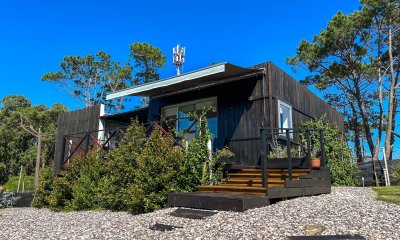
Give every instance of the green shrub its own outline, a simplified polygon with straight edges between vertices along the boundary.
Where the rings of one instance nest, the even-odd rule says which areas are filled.
[[[34,195],[34,198],[32,204],[33,207],[37,207],[39,208],[49,206],[48,198],[50,195],[53,188],[53,182],[55,177],[54,175],[53,168],[54,167],[51,166],[44,168],[43,167],[40,171],[40,183],[38,187],[38,189]]]
[[[62,177],[55,177],[52,183],[52,189],[49,195],[45,198],[45,202],[47,202],[49,207],[53,209],[54,210],[63,210],[70,206],[70,202],[72,198],[72,192],[71,185],[65,177],[61,176]]]
[[[199,114],[189,114],[189,117],[197,121],[198,126],[197,127],[196,137],[189,142],[187,153],[187,160],[184,171],[187,174],[183,174],[181,181],[185,184],[188,191],[194,190],[194,187],[199,184],[207,185],[219,184],[221,175],[223,169],[223,165],[217,164],[217,160],[224,155],[227,155],[224,157],[232,157],[233,153],[225,149],[222,150],[210,156],[210,153],[207,146],[209,141],[211,140],[211,134],[208,128],[208,124],[206,116],[207,110],[205,109]]]
[[[355,186],[359,184],[357,179],[359,174],[359,170],[357,164],[353,160],[352,151],[346,144],[345,140],[341,140],[342,138],[338,128],[334,125],[329,123],[325,115],[316,121],[310,121],[302,123],[301,126],[303,128],[318,129],[324,129],[325,145],[325,153],[327,164],[330,170],[331,180],[333,185],[340,186]],[[311,136],[312,142],[317,145],[317,148],[319,148],[319,132],[313,132]]]
[[[168,193],[181,190],[181,184],[179,181],[181,173],[181,167],[185,162],[185,153],[183,149],[175,145],[172,136],[164,136],[160,130],[155,129],[144,145],[140,155],[137,159],[134,181],[129,185],[128,189],[130,197],[130,201],[128,201],[128,206],[131,211],[137,213],[152,211],[166,206]]]
[[[108,154],[104,155],[102,151],[96,149],[89,152],[86,158],[82,156],[76,157],[60,176],[54,177],[52,171],[44,170],[41,174],[41,181],[38,191],[35,196],[34,206],[40,207],[47,206],[55,210],[84,210],[93,209],[128,210],[136,213],[149,212],[166,206],[168,193],[172,192],[193,191],[197,184],[216,183],[222,169],[215,167],[216,157],[209,161],[209,153],[207,149],[207,143],[210,138],[205,118],[199,122],[198,137],[189,143],[189,147],[187,151],[176,145],[172,136],[166,135],[156,127],[148,139],[146,137],[145,128],[136,121],[132,122],[120,144]]]
[[[46,168],[41,170],[41,179],[38,190],[36,193],[32,206],[37,207],[49,207],[55,210],[76,210],[97,209],[101,207],[102,203],[102,195],[101,197],[103,179],[106,174],[105,164],[102,159],[101,151],[94,149],[88,153],[87,157],[77,156],[66,168],[59,176],[55,176],[51,168]]]
[[[134,120],[128,129],[123,140],[116,149],[110,152],[107,156],[106,168],[108,169],[107,177],[104,181],[103,195],[104,197],[104,207],[113,210],[124,210],[128,209],[127,203],[131,200],[132,197],[127,190],[127,186],[133,183],[137,166],[138,158],[141,154],[142,148],[146,140],[145,129],[137,120]]]
[[[73,210],[77,210],[96,209],[102,208],[103,202],[103,183],[107,173],[106,165],[103,159],[102,151],[98,149],[93,149],[95,150],[90,151],[86,157],[78,160],[79,164],[73,165],[74,170],[79,173],[72,176],[66,181],[71,187],[71,192],[72,196],[69,207]],[[68,192],[63,192],[64,194],[68,194]],[[67,188],[69,186],[64,186]]]
[[[34,191],[34,177],[32,176],[23,176],[21,179],[19,191],[21,192],[23,187],[24,187],[24,192],[30,192]],[[9,179],[4,185],[5,190],[9,192],[17,192],[18,185],[19,181],[19,176],[15,176],[10,178]]]
[[[389,170],[393,170],[391,172],[391,175],[395,181],[393,182],[398,182],[396,183],[400,184],[400,161],[395,165],[394,166],[392,169]]]

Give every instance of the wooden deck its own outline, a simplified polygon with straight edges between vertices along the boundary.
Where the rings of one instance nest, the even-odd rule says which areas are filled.
[[[253,208],[261,207],[269,205],[271,201],[275,201],[295,197],[323,194],[331,192],[329,169],[322,167],[318,170],[308,169],[292,169],[292,180],[289,180],[289,176],[288,169],[268,169],[268,187],[262,187],[262,176],[261,169],[255,168],[245,168],[231,173],[222,181],[221,185],[207,185],[197,186],[197,192],[191,193],[171,193],[168,198],[169,206],[207,209],[214,210],[243,211]]]

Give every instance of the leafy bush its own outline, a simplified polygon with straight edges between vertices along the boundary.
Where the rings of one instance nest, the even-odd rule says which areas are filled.
[[[54,210],[61,210],[70,208],[70,202],[72,198],[72,194],[71,185],[66,178],[61,176],[62,177],[55,177],[52,183],[52,188],[50,194],[45,198],[45,202],[49,205],[48,206]]]
[[[24,184],[24,191],[26,192],[30,192],[34,191],[34,177],[32,176],[23,176],[21,179],[19,191],[23,191],[22,190]],[[19,180],[19,176],[15,176],[10,178],[9,179],[4,185],[4,188],[9,192],[17,192],[18,184]]]
[[[128,203],[129,209],[134,212],[149,212],[166,206],[168,193],[176,191],[181,191],[181,184],[179,181],[181,173],[181,166],[185,164],[185,151],[181,148],[175,145],[172,136],[163,136],[161,130],[155,129],[148,140],[145,143],[140,155],[137,159],[137,163],[134,181],[129,185],[128,190],[131,197]]]
[[[66,174],[66,183],[61,182],[62,186],[67,190],[61,192],[64,196],[68,196],[68,184],[70,184],[70,191],[72,198],[69,204],[69,208],[73,210],[97,209],[102,207],[103,197],[102,195],[103,191],[103,183],[105,180],[107,173],[106,165],[103,159],[103,155],[101,149],[92,149],[85,158],[82,157],[71,166],[74,171],[75,175],[68,175],[68,170]]]
[[[391,169],[392,174],[391,174],[395,181],[396,182],[399,184],[400,184],[400,161]]]
[[[104,182],[103,194],[104,198],[104,207],[113,210],[124,210],[129,209],[127,205],[132,197],[127,190],[127,186],[133,183],[137,166],[138,159],[141,154],[142,148],[145,143],[146,139],[145,131],[144,127],[134,120],[128,129],[123,140],[118,147],[109,153],[106,157],[107,158],[106,167],[108,170],[108,175]]]
[[[13,206],[20,198],[21,197],[16,197],[13,192],[1,192],[0,195],[0,208],[2,208],[13,207]]]
[[[331,180],[333,185],[340,186],[354,186],[358,185],[358,180],[359,170],[357,165],[354,161],[352,154],[351,149],[346,145],[345,140],[341,140],[342,138],[338,128],[334,125],[329,123],[326,118],[326,116],[322,116],[321,118],[316,121],[312,121],[304,122],[301,126],[302,128],[319,129],[324,129],[325,145],[325,153],[327,164],[330,170]],[[319,148],[319,132],[312,132],[311,139],[314,144],[317,144],[317,148]]]
[[[42,171],[40,186],[35,196],[34,206],[40,207],[47,206],[56,210],[75,210],[94,209],[127,210],[137,213],[152,211],[166,206],[168,193],[172,192],[193,191],[196,185],[209,183],[216,184],[222,168],[215,165],[217,157],[213,157],[210,162],[207,146],[210,136],[205,118],[199,121],[199,129],[196,138],[190,142],[187,151],[176,145],[172,136],[166,135],[156,127],[150,136],[146,139],[146,129],[136,121],[133,121],[119,145],[109,153],[105,155],[102,151],[96,149],[89,152],[86,157],[76,157],[62,174],[56,177],[48,170]]]
[[[48,198],[50,195],[53,188],[53,182],[55,177],[54,175],[53,168],[54,167],[51,166],[44,168],[43,167],[40,171],[40,183],[36,192],[34,195],[34,200],[33,198],[32,206],[40,208],[43,207],[49,206]]]
[[[185,165],[187,174],[182,175],[187,178],[182,180],[185,184],[193,190],[195,186],[199,184],[206,185],[211,184],[209,185],[219,184],[221,175],[223,168],[223,164],[218,164],[218,159],[222,157],[233,157],[233,153],[227,149],[223,149],[213,155],[208,148],[208,144],[211,140],[211,134],[209,130],[206,115],[208,110],[204,109],[200,114],[197,113],[189,114],[190,118],[197,121],[197,128],[196,137],[189,142],[187,153],[187,164]]]

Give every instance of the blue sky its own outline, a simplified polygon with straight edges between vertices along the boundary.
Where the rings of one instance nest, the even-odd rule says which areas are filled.
[[[327,22],[339,10],[349,13],[359,8],[359,2],[355,0],[339,0],[319,1],[315,0],[295,1],[233,1],[128,1],[69,1],[0,1],[0,98],[12,94],[21,94],[31,99],[34,104],[45,104],[49,106],[59,101],[72,109],[80,107],[68,95],[51,83],[41,81],[41,76],[46,72],[58,70],[60,61],[66,55],[85,55],[103,50],[112,55],[113,59],[122,63],[128,61],[129,45],[134,42],[147,42],[161,49],[167,57],[166,68],[160,72],[162,78],[175,75],[175,68],[171,62],[172,47],[179,43],[187,48],[185,71],[189,71],[204,67],[213,62],[227,61],[240,66],[249,66],[270,60],[297,79],[304,77],[304,72],[293,73],[290,67],[285,62],[285,58],[294,55],[298,44],[302,39],[311,40],[313,35],[326,27]]]

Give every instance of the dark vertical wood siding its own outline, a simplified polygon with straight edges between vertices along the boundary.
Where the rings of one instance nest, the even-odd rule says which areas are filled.
[[[269,62],[268,66],[272,76],[272,92],[274,99],[274,106],[277,106],[277,99],[281,100],[291,105],[293,109],[293,119],[294,127],[299,127],[300,122],[308,121],[312,119],[317,119],[326,114],[329,121],[337,125],[343,133],[344,129],[343,116],[332,107],[320,98],[276,66],[273,63]],[[275,114],[278,114],[277,109]]]
[[[292,119],[294,127],[299,127],[300,123],[306,121],[319,118],[326,113],[329,121],[338,125],[339,129],[343,131],[343,116],[337,112],[328,104],[270,62],[253,66],[257,69],[265,68],[265,75],[260,75],[228,83],[207,88],[198,89],[193,91],[151,100],[149,114],[159,118],[161,107],[174,104],[211,97],[217,97],[218,105],[218,142],[227,142],[230,150],[234,152],[236,156],[236,164],[241,165],[259,165],[260,153],[261,148],[259,139],[259,128],[263,126],[267,127],[272,126],[277,127],[277,119],[278,114],[277,101],[279,99],[291,105],[293,109],[292,114]],[[270,92],[268,87],[270,80],[272,88]],[[270,125],[269,118],[270,113],[273,121]],[[269,107],[269,101],[271,98],[272,108]]]
[[[61,113],[58,118],[57,133],[56,139],[55,154],[55,170],[58,174],[61,168],[62,154],[64,150],[63,148],[62,150],[63,138],[64,135],[96,131],[99,129],[100,113],[100,105],[89,107],[82,109],[65,113]]]
[[[236,164],[245,165],[254,165],[258,163],[259,159],[259,152],[260,146],[259,139],[259,129],[262,125],[263,119],[263,112],[262,85],[262,75],[254,77],[236,81],[194,91],[151,100],[150,105],[159,105],[158,114],[159,114],[162,106],[166,106],[189,101],[212,97],[217,97],[218,107],[218,138],[219,142],[228,142],[228,146],[236,155]],[[267,105],[265,107],[266,112],[265,116],[268,116],[268,109]],[[267,118],[265,119],[264,126],[268,126]],[[152,116],[157,115],[153,108]],[[267,98],[264,104],[269,104]]]

